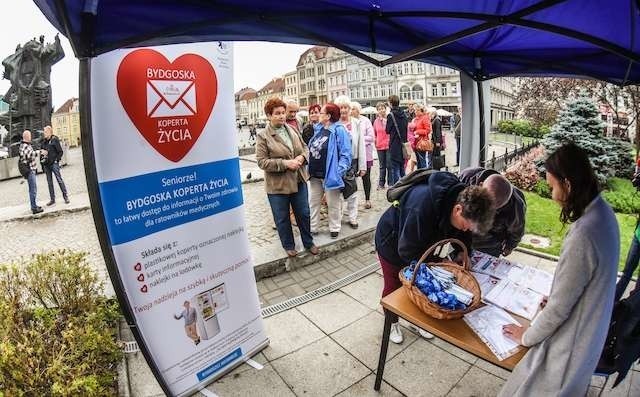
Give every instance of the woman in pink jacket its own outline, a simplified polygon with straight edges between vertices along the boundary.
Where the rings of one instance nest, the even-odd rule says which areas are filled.
[[[387,108],[385,102],[377,102],[376,107],[378,113],[374,122],[373,127],[375,135],[375,146],[377,151],[379,162],[379,173],[378,190],[385,188],[386,180],[391,181],[391,163],[389,151],[389,142],[390,136],[386,132]]]

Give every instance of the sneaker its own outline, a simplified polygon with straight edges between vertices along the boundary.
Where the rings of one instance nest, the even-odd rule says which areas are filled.
[[[42,213],[44,211],[42,207],[37,207],[34,209],[32,209],[32,213],[35,214]]]
[[[338,237],[339,233],[340,232],[330,232],[330,235],[332,239],[336,239]]]
[[[51,206],[55,205],[55,201],[54,200],[50,200],[46,205],[47,206]]]
[[[433,339],[434,337],[434,335],[420,328],[413,325],[410,325],[409,327],[412,331],[416,332],[422,337],[425,339]]]
[[[358,229],[359,226],[357,222],[349,222],[350,227],[353,229]]]
[[[313,255],[318,255],[319,253],[319,248],[316,246],[314,245],[308,249],[308,253],[309,252]]]
[[[69,204],[70,202],[71,201],[67,198],[64,199],[65,204]]]
[[[389,337],[391,342],[395,343],[396,344],[401,344],[403,341],[403,337],[399,322],[396,322],[391,324],[391,328]]]

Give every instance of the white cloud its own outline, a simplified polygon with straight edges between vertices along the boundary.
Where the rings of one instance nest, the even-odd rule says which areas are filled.
[[[235,90],[248,86],[258,90],[274,77],[279,77],[288,72],[294,70],[299,57],[310,46],[278,43],[254,42],[237,42],[235,46],[234,67],[234,80]],[[23,44],[29,40],[45,34],[45,42],[52,42],[54,37],[57,32],[40,11],[33,1],[25,0],[13,1],[9,7],[6,3],[3,9],[3,29],[0,42],[0,60],[14,53],[17,44]],[[60,35],[66,57],[52,67],[51,82],[53,91],[52,96],[54,108],[59,107],[69,98],[78,96],[78,61],[75,57],[68,41],[64,36]],[[10,87],[10,82],[5,79],[0,79],[0,95],[4,94]]]

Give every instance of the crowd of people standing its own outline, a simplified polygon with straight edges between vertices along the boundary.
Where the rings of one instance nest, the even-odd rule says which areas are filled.
[[[380,168],[377,189],[384,189],[393,185],[404,175],[407,168],[428,168],[433,166],[433,156],[438,156],[444,144],[438,115],[427,113],[425,105],[412,103],[406,111],[400,108],[399,96],[391,95],[387,103],[381,102],[376,105],[378,113],[373,122],[361,113],[361,105],[345,96],[338,96],[333,103],[310,105],[308,111],[308,122],[304,123],[297,117],[299,106],[293,100],[287,103],[275,97],[266,102],[264,110],[268,121],[266,128],[256,135],[256,156],[258,164],[265,172],[265,184],[275,224],[283,247],[289,256],[297,256],[291,227],[298,226],[305,249],[315,254],[318,250],[312,238],[320,232],[320,212],[323,205],[327,205],[329,234],[336,239],[341,231],[343,214],[351,228],[358,229],[359,195],[354,193],[361,184],[365,199],[364,208],[371,208],[371,172],[376,150]]]

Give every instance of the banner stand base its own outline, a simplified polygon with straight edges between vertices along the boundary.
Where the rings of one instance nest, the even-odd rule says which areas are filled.
[[[219,396],[215,393],[205,388],[199,391],[203,396],[208,397],[217,397]]]
[[[257,370],[261,370],[265,367],[263,365],[254,360],[250,358],[249,358],[245,360],[245,363],[250,366]]]

